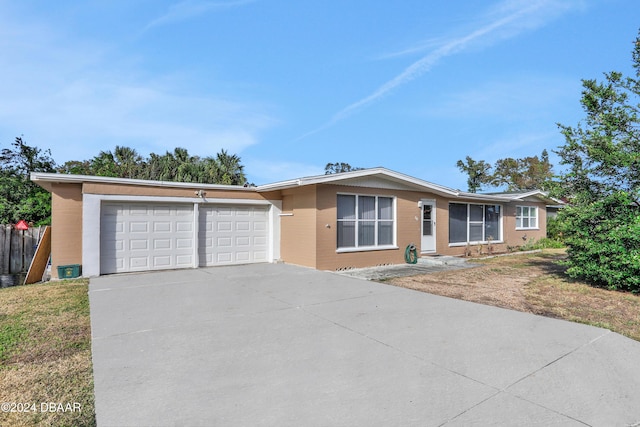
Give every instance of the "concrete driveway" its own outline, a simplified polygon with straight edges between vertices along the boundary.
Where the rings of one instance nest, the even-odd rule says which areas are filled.
[[[640,426],[640,343],[602,329],[427,294],[345,276],[282,264],[253,265],[100,277],[91,280],[90,294],[97,421],[99,426],[440,426],[493,425]]]

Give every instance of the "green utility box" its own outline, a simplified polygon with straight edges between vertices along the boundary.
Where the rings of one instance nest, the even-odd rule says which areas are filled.
[[[70,265],[57,266],[58,274],[58,278],[61,279],[78,278],[81,274],[81,265],[77,264]]]

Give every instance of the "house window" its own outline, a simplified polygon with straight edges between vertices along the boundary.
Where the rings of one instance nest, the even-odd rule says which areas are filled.
[[[537,207],[533,206],[516,206],[516,229],[538,229],[538,216]]]
[[[449,244],[455,244],[475,242],[497,241],[501,240],[501,205],[496,205],[449,203]]]
[[[394,199],[390,197],[355,195],[337,195],[337,249],[354,248],[373,248],[393,245],[395,225],[394,212]]]

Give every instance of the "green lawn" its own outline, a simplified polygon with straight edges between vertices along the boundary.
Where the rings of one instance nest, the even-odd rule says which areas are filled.
[[[0,426],[95,426],[95,416],[91,350],[91,337],[87,280],[66,280],[0,289],[0,403],[2,407],[0,413]]]

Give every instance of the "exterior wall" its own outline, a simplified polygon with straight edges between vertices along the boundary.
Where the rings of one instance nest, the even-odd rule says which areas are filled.
[[[51,236],[52,240],[51,244],[52,258],[52,277],[57,278],[57,267],[61,265],[78,264],[82,264],[82,184],[53,184],[51,189],[52,197],[52,219]]]
[[[276,259],[280,257],[279,248],[280,233],[279,232],[280,192],[257,193],[243,188],[226,190],[214,189],[206,191],[205,199],[200,199],[193,193],[197,190],[178,188],[114,184],[82,183],[52,183],[49,188],[52,194],[52,277],[57,278],[57,265],[83,264],[83,276],[92,276],[99,275],[100,255],[99,236],[91,235],[84,235],[83,230],[100,230],[101,197],[135,199],[139,197],[149,199],[172,199],[177,202],[184,197],[186,203],[212,203],[222,199],[227,203],[234,200],[239,202],[254,201],[262,204],[268,202],[273,207],[271,215],[270,228],[271,256]],[[93,202],[86,204],[90,198]]]
[[[487,254],[489,249],[486,243],[473,245],[449,245],[449,202],[468,203],[481,203],[476,201],[452,199],[429,193],[410,191],[334,185],[319,185],[315,191],[317,212],[314,225],[312,215],[307,216],[307,221],[299,223],[302,228],[314,227],[316,261],[295,262],[288,254],[282,257],[284,261],[316,268],[320,270],[336,270],[390,264],[401,264],[405,262],[404,253],[407,246],[413,242],[421,252],[421,240],[422,212],[418,205],[419,200],[435,200],[436,204],[435,230],[436,236],[436,254],[443,255],[463,256],[470,249],[472,256],[480,253]],[[337,222],[336,201],[337,193],[386,196],[396,197],[396,247],[392,249],[341,252],[337,251]],[[546,236],[546,212],[544,203],[530,201],[514,203],[499,203],[502,207],[502,238],[500,243],[492,243],[491,250],[495,253],[507,252],[510,247],[522,246],[529,239],[537,240]],[[515,214],[517,205],[538,206],[538,229],[516,230]],[[295,249],[297,255],[310,250],[314,239],[308,239],[303,246]],[[282,238],[283,246],[291,237],[283,233]],[[286,197],[283,201],[285,206],[290,203]],[[300,192],[308,191],[300,188]]]
[[[284,191],[282,197],[282,213],[280,219],[281,240],[280,254],[283,261],[288,263],[316,268],[316,256],[317,252],[316,237],[317,216],[316,212],[316,186],[308,186]]]
[[[439,197],[435,197],[436,203],[436,216],[435,220],[436,222],[435,226],[436,238],[436,254],[444,255],[448,255],[452,254],[449,245],[449,222],[448,218],[449,214],[449,199],[437,196]]]
[[[503,211],[502,214],[502,238],[501,243],[492,243],[491,250],[495,253],[503,253],[507,252],[512,248],[521,246],[531,239],[536,241],[542,238],[546,237],[546,205],[538,201],[525,201],[523,202],[501,203],[495,203],[502,206]],[[456,199],[443,199],[438,202],[437,243],[437,253],[443,255],[460,256],[464,256],[467,251],[471,251],[471,255],[486,254],[490,251],[487,244],[457,245],[453,246],[449,245],[449,234],[448,207],[450,202],[459,203],[482,203],[475,201],[468,201]],[[538,229],[516,230],[516,206],[538,206]],[[494,204],[488,202],[484,204]]]
[[[138,185],[106,184],[92,183],[84,183],[83,192],[87,194],[117,195],[136,196],[176,197],[194,198],[196,189],[183,188],[157,187]],[[234,190],[206,190],[205,200],[220,198],[231,199],[267,200],[271,193],[259,193],[241,188]]]
[[[216,189],[206,190],[205,200],[201,200],[194,195],[196,189],[114,184],[86,183],[72,183],[58,184],[52,183],[51,187],[53,212],[52,221],[52,276],[57,277],[57,265],[83,264],[83,247],[86,253],[97,241],[94,236],[87,236],[83,246],[83,229],[91,230],[97,222],[99,230],[100,202],[104,196],[119,198],[184,198],[186,203],[214,202],[218,199],[276,203],[272,222],[275,259],[279,258],[285,262],[325,270],[332,270],[404,263],[405,248],[413,242],[421,252],[421,234],[422,212],[417,203],[421,200],[436,200],[435,214],[436,254],[445,255],[463,255],[469,250],[476,255],[480,247],[484,254],[488,252],[487,245],[474,245],[470,248],[466,245],[449,245],[449,203],[482,203],[475,201],[444,197],[429,193],[389,188],[379,188],[328,184],[310,185],[279,191],[260,193],[240,188],[225,190]],[[395,224],[395,246],[389,249],[352,251],[337,251],[337,197],[339,193],[396,197]],[[502,207],[502,243],[492,243],[494,253],[505,252],[510,248],[524,245],[528,239],[537,240],[546,236],[546,205],[537,199],[523,202],[499,203]],[[515,223],[516,206],[538,206],[538,229],[516,230]],[[83,194],[85,199],[96,199],[93,209],[84,214]],[[99,262],[99,247],[92,252],[96,252]],[[282,211],[278,210],[282,200]]]
[[[542,238],[546,237],[546,225],[547,221],[546,210],[546,206],[544,203],[529,201],[513,203],[506,206],[504,216],[505,240],[507,245],[514,246],[521,246],[531,239],[536,241]],[[516,230],[516,206],[538,206],[538,229]]]
[[[318,217],[316,226],[317,238],[317,251],[318,255],[316,268],[323,270],[333,270],[392,264],[399,264],[404,263],[404,254],[406,246],[412,243],[419,247],[421,232],[421,211],[418,205],[418,201],[424,198],[436,199],[434,195],[410,191],[333,185],[325,185],[318,188],[317,204],[318,208]],[[337,220],[336,201],[338,193],[386,196],[392,196],[396,198],[396,247],[392,249],[343,252],[337,252]]]

